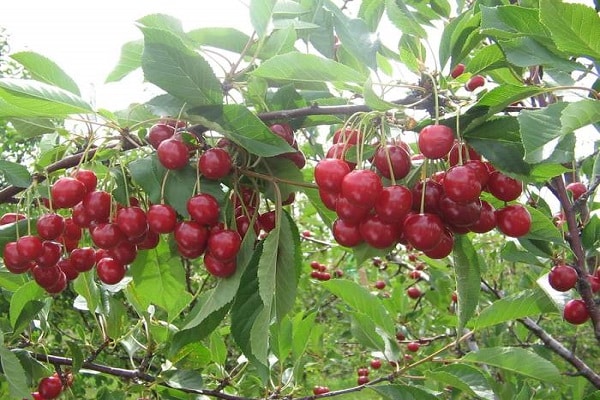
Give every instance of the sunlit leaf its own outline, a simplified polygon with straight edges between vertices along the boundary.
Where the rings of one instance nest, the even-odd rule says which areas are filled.
[[[465,235],[455,235],[453,252],[454,258],[454,266],[458,299],[458,327],[457,332],[460,337],[462,333],[462,329],[473,316],[479,300],[480,288],[481,283],[480,260],[469,238]]]
[[[271,21],[276,0],[250,0],[250,20],[254,29],[259,37],[265,36],[268,32],[269,25]]]
[[[24,165],[5,160],[0,160],[0,175],[3,175],[7,182],[12,185],[17,187],[26,188],[31,184],[32,180],[30,173]]]
[[[30,51],[24,51],[15,53],[9,56],[24,66],[27,71],[31,74],[31,77],[37,80],[66,90],[79,96],[80,92],[79,88],[73,79],[53,61],[38,53]]]
[[[117,64],[106,78],[105,83],[115,82],[120,80],[132,72],[141,67],[143,50],[144,49],[142,40],[134,40],[126,43],[122,45],[120,57]]]
[[[474,328],[482,328],[506,322],[511,320],[544,313],[555,312],[556,310],[553,304],[543,291],[538,290],[529,290],[523,291],[496,301],[488,307],[482,310],[479,316],[474,323]]]

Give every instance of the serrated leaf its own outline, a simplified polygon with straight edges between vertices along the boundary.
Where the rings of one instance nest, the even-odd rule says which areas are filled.
[[[386,0],[385,4],[386,6],[386,13],[390,20],[401,32],[419,37],[426,37],[427,33],[416,16],[417,13],[410,10],[403,0]]]
[[[145,27],[140,27],[144,35],[144,50],[142,56],[142,69],[147,80],[161,88],[168,93],[192,106],[221,104],[223,100],[223,94],[221,85],[207,61],[195,51],[187,46],[181,38],[175,34],[161,29]]]
[[[523,37],[499,42],[506,56],[507,61],[516,66],[521,67],[526,67],[538,65],[553,68],[557,68],[565,72],[571,72],[577,70],[582,70],[586,68],[577,62],[568,60],[553,52],[533,38],[527,37]]]
[[[594,9],[581,4],[570,4],[548,0],[541,0],[539,8],[541,22],[547,27],[554,42],[559,49],[574,56],[583,56],[598,60],[600,59],[600,41],[597,40],[600,35],[600,17]]]
[[[440,66],[445,66],[448,60],[452,60],[451,65],[455,65],[462,61],[481,41],[485,37],[479,33],[479,29],[481,20],[481,13],[476,13],[471,9],[456,17],[445,26],[440,43],[439,50]]]
[[[9,314],[10,322],[13,328],[15,328],[17,321],[22,313],[27,303],[44,298],[45,296],[45,290],[39,286],[36,282],[32,280],[21,286],[11,297],[10,301]]]
[[[46,118],[10,118],[9,121],[17,131],[22,138],[31,138],[40,136],[44,134],[51,133],[56,131],[56,127],[52,119]]]
[[[414,73],[420,75],[425,67],[426,55],[426,50],[420,39],[420,38],[407,34],[403,34],[399,43],[399,52],[400,60]]]
[[[141,67],[142,63],[142,56],[144,47],[142,40],[136,40],[125,43],[122,47],[119,60],[117,64],[106,78],[105,83],[116,82],[120,80],[132,72]]]
[[[267,60],[251,73],[252,75],[269,79],[288,81],[309,82],[341,82],[362,84],[366,78],[364,75],[353,69],[340,63],[314,55],[295,52],[283,54]]]
[[[493,44],[476,50],[473,54],[473,57],[467,62],[466,69],[473,74],[478,74],[501,67],[506,66],[506,59],[501,47],[497,44]]]
[[[424,389],[414,386],[395,384],[390,384],[384,385],[369,386],[369,389],[374,391],[385,399],[392,400],[396,400],[400,399],[405,400],[435,400],[439,398],[437,396]]]
[[[93,112],[92,107],[86,102],[75,94],[60,88],[41,82],[33,80],[8,78],[0,78],[0,117],[22,117],[26,118],[37,117],[59,117],[74,114],[84,113],[85,114]]]
[[[498,39],[510,39],[517,36],[525,36],[536,37],[548,41],[548,32],[544,25],[539,21],[539,11],[536,9],[512,5],[507,6],[489,7],[480,6],[481,14],[481,28],[482,32]]]
[[[186,35],[196,43],[202,46],[208,46],[218,48],[237,53],[242,53],[250,39],[248,35],[234,28],[224,27],[212,27],[208,28],[200,28],[188,32]]]
[[[480,349],[476,352],[469,353],[461,359],[462,362],[475,363],[481,363],[509,371],[542,381],[553,382],[560,380],[561,373],[554,364],[530,350],[516,347],[490,347]]]
[[[533,315],[538,315],[544,313],[556,312],[556,308],[545,293],[539,289],[530,289],[508,296],[496,301],[491,305],[481,311],[480,315],[474,323],[474,328],[478,329]]]
[[[364,314],[360,312],[349,312],[352,318],[351,327],[352,337],[358,341],[360,345],[369,348],[380,351],[385,350],[385,342],[381,335],[378,334],[377,327],[369,315]]]
[[[25,371],[17,356],[3,345],[0,345],[0,361],[5,379],[8,383],[11,398],[30,398],[30,391],[27,384]]]
[[[520,100],[524,99],[543,93],[544,89],[533,86],[528,86],[506,85],[507,84],[493,88],[482,96],[477,103],[477,106],[482,107],[489,107],[488,112],[488,117],[501,111],[509,105]]]
[[[27,188],[31,184],[32,180],[31,176],[29,172],[25,166],[20,164],[5,160],[0,160],[0,174],[2,174],[8,183],[11,185],[22,188]]]
[[[480,288],[481,282],[480,261],[474,247],[469,239],[466,235],[455,235],[453,253],[457,292],[458,296],[458,325],[457,334],[461,337],[463,329],[474,314],[479,301]]]
[[[66,90],[79,96],[80,92],[79,88],[74,80],[52,60],[38,53],[30,51],[22,51],[9,56],[24,66],[27,71],[31,74],[31,77],[37,80]]]
[[[254,29],[257,33],[258,37],[261,38],[265,36],[268,32],[269,25],[271,21],[276,0],[251,0],[249,10],[250,8],[250,20]]]
[[[481,370],[469,365],[463,364],[451,364],[435,370],[427,372],[426,376],[431,379],[460,390],[471,396],[491,400],[495,399],[495,395],[486,376]]]
[[[531,207],[527,207],[532,219],[532,224],[530,232],[522,238],[529,240],[538,240],[553,243],[560,245],[565,246],[565,242],[562,234],[556,226],[552,222],[552,220],[539,210]]]
[[[336,7],[336,12],[334,12],[334,27],[342,46],[354,57],[365,65],[374,70],[376,67],[376,55],[381,45],[380,41],[369,29],[365,22],[361,19],[353,19],[349,18]]]

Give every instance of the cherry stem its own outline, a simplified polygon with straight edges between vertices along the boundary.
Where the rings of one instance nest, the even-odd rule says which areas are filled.
[[[421,178],[422,186],[422,190],[420,202],[420,214],[424,214],[424,210],[426,190],[427,169],[428,165],[428,159],[426,158],[423,163],[422,170]]]

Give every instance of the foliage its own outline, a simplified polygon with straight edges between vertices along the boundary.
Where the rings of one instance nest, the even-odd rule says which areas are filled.
[[[26,398],[44,377],[57,373],[65,388],[62,398],[136,398],[191,399],[201,396],[228,399],[384,398],[593,399],[600,388],[599,366],[600,310],[597,306],[599,221],[595,193],[600,180],[597,131],[600,127],[600,16],[589,6],[549,0],[451,2],[447,0],[364,0],[360,2],[251,0],[248,14],[255,32],[250,34],[231,28],[201,28],[186,32],[176,18],[156,13],[136,21],[143,39],[123,45],[121,59],[106,81],[117,82],[138,69],[162,94],[124,110],[97,110],[81,97],[77,83],[52,61],[34,51],[10,54],[15,69],[0,75],[0,133],[3,138],[0,201],[8,211],[24,213],[25,220],[0,224],[0,309],[0,392],[3,398]],[[408,241],[406,218],[394,223],[396,235],[385,245],[339,246],[331,231],[340,209],[331,209],[313,181],[320,159],[336,157],[382,175],[377,159],[381,143],[401,143],[412,154],[406,174],[377,179],[386,186],[418,187],[420,180],[450,170],[449,159],[423,160],[426,145],[419,132],[431,124],[451,127],[457,140],[475,150],[503,178],[523,183],[523,191],[508,200],[489,187],[476,196],[498,210],[516,206],[532,220],[525,235],[501,228],[481,234],[447,223],[451,254],[436,256]],[[181,245],[180,234],[163,232],[157,245],[142,248],[142,236],[130,239],[138,246],[123,275],[111,283],[99,268],[76,271],[62,286],[43,287],[26,262],[14,273],[9,242],[41,232],[38,222],[57,201],[57,181],[90,170],[98,179],[98,189],[113,194],[105,219],[96,219],[75,243],[62,233],[63,259],[74,247],[99,246],[98,232],[137,200],[144,211],[163,203],[176,210],[179,229],[197,218],[188,201],[193,195],[211,195],[219,205],[219,225],[197,228],[205,241],[193,249]],[[241,232],[239,247],[220,275],[211,268],[205,239],[229,228]],[[163,146],[152,143],[157,124],[166,125],[184,146],[184,166],[168,169]],[[198,161],[217,148],[226,150],[234,165],[215,180]],[[569,264],[577,274],[577,285],[565,293],[554,290],[548,277],[553,265]],[[355,130],[356,151],[327,157],[334,135]],[[589,322],[572,326],[562,318],[572,299],[582,299]],[[411,195],[415,215],[424,215],[426,197]],[[75,218],[76,205],[56,210],[61,216]],[[81,189],[81,205],[94,201]],[[83,212],[101,214],[101,203]],[[383,361],[381,368],[368,367],[374,358]],[[392,166],[391,153],[386,153],[383,165]],[[439,46],[431,33],[441,30]],[[460,155],[458,165],[472,157]]]

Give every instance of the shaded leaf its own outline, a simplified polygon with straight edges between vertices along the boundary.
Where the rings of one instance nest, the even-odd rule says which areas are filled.
[[[5,160],[0,160],[0,172],[4,177],[9,184],[17,187],[26,188],[30,185],[32,181],[32,177],[27,169],[24,165]]]
[[[445,366],[425,374],[429,377],[447,385],[457,388],[470,395],[490,400],[495,399],[495,395],[492,389],[485,373],[479,369],[469,365],[461,364],[458,363]]]
[[[267,34],[270,22],[273,14],[273,10],[276,2],[276,0],[250,0],[250,20],[254,29],[259,37],[260,38],[264,37]]]
[[[544,313],[555,312],[556,308],[545,293],[539,289],[533,289],[520,292],[496,301],[491,305],[481,311],[480,315],[474,323],[474,327],[477,329],[486,327],[533,315],[538,315]]]
[[[387,385],[383,385],[369,386],[369,389],[374,391],[385,399],[392,400],[396,400],[400,399],[405,400],[434,400],[438,399],[437,395],[426,390],[416,386],[412,386],[396,384],[389,384]]]
[[[461,337],[463,329],[474,314],[476,308],[479,301],[481,274],[479,267],[480,261],[476,252],[469,238],[465,235],[455,235],[453,252],[454,260],[454,266],[458,299],[458,325],[457,334]]]
[[[27,303],[44,298],[45,296],[45,290],[32,280],[21,286],[11,297],[10,301],[9,314],[10,322],[13,328],[15,328],[17,321],[21,315]]]
[[[10,394],[12,398],[30,398],[30,391],[26,379],[26,375],[22,365],[16,355],[4,346],[0,344],[0,362],[2,366],[2,370],[5,378],[8,383]]]

